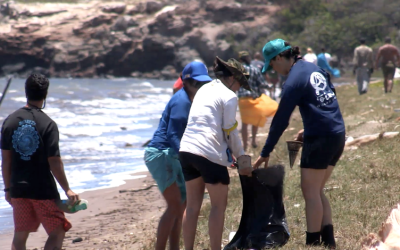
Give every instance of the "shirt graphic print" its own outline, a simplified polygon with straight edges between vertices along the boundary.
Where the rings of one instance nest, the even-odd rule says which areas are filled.
[[[38,133],[35,128],[36,124],[33,120],[24,120],[19,122],[19,126],[14,132],[12,138],[12,143],[13,147],[18,154],[19,152],[21,160],[29,161],[34,153],[35,153],[39,146],[39,137]]]
[[[329,86],[327,80],[324,75],[319,72],[313,72],[310,77],[310,82],[312,86],[315,90],[317,100],[319,103],[317,107],[325,106],[331,104],[336,98],[335,94]]]

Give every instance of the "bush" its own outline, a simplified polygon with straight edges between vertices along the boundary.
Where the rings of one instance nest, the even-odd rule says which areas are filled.
[[[366,39],[368,45],[375,47],[382,44],[385,36],[391,36],[395,43],[399,43],[396,39],[396,33],[399,28],[400,23],[400,1],[394,0],[371,0],[367,1],[361,0],[328,0],[324,1],[320,0],[287,0],[282,3],[282,9],[275,16],[276,20],[271,37],[277,38],[276,35],[280,35],[289,40],[292,44],[300,46],[303,52],[308,47],[312,47],[317,53],[323,47],[340,58],[351,57],[354,49],[359,43],[359,39],[362,37]]]

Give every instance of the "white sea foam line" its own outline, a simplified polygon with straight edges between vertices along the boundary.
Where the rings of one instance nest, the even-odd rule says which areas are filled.
[[[75,191],[71,186],[71,189],[75,192],[79,194],[83,192],[90,191],[99,190],[113,187],[117,187],[125,184],[127,179],[128,180],[144,178],[148,175],[133,175],[133,174],[145,171],[146,170],[141,169],[139,170],[131,171],[129,172],[119,173],[107,175],[102,177],[99,181],[104,179],[107,180],[106,178],[108,177],[110,181],[108,182],[104,182],[104,186],[86,189],[80,189],[76,188]],[[66,195],[65,194],[62,190],[60,186],[57,184],[60,194],[61,199],[67,199]]]
[[[103,134],[104,133],[117,132],[121,131],[121,126],[83,126],[75,127],[69,126],[67,127],[60,127],[59,130],[61,133],[67,136],[99,136]],[[132,124],[129,129],[147,129],[152,127],[152,125],[148,124]]]
[[[130,85],[133,87],[140,86],[151,87],[149,88],[154,88],[154,85],[149,82],[140,82],[142,83],[137,84],[139,83],[134,83]]]
[[[26,97],[14,97],[10,99],[13,100],[17,102],[26,102]]]

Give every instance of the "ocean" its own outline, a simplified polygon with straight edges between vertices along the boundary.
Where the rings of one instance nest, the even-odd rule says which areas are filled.
[[[144,149],[142,145],[151,138],[157,126],[162,113],[172,94],[173,81],[142,80],[129,78],[119,78],[115,79],[50,79],[50,86],[45,111],[58,125],[60,136],[60,144],[61,155],[64,162],[66,174],[71,188],[76,193],[91,190],[118,186],[124,184],[124,180],[133,178],[130,174],[146,170],[143,160]],[[8,115],[26,104],[24,89],[24,79],[13,79],[12,83],[0,108],[0,120],[1,124]],[[0,233],[13,228],[12,210],[9,204],[4,200],[4,183],[1,175],[0,180]],[[0,82],[0,90],[2,93],[7,80],[3,78]],[[66,198],[62,189],[58,186],[61,197]]]

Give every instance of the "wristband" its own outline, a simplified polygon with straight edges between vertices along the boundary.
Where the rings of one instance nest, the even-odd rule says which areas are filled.
[[[9,192],[10,190],[10,188],[6,188],[5,187],[4,192]]]

